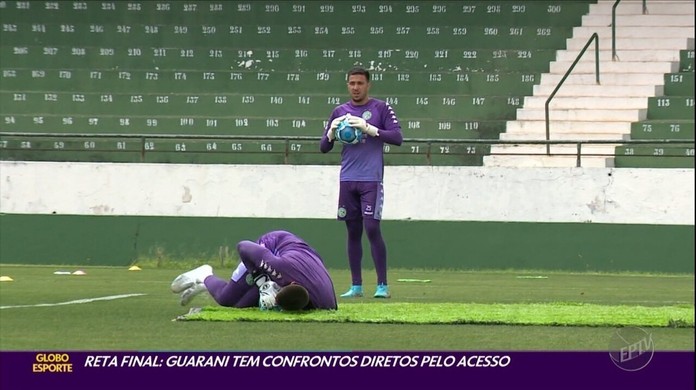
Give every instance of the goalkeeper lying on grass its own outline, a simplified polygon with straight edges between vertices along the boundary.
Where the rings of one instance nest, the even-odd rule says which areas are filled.
[[[258,306],[261,310],[300,310],[321,309],[334,310],[338,308],[333,283],[320,255],[301,238],[287,231],[273,231],[263,235],[255,242],[245,240],[238,243],[237,248],[241,261],[234,271],[229,281],[216,277],[210,265],[204,265],[180,275],[171,283],[171,291],[180,294],[180,305],[186,305],[198,294],[207,291],[220,306],[241,308]]]

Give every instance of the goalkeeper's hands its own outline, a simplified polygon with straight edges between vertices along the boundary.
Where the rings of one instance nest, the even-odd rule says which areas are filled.
[[[268,275],[263,274],[255,278],[255,283],[259,289],[259,308],[262,310],[277,310],[279,307],[276,301],[276,295],[282,289],[279,285],[270,279]]]
[[[339,125],[341,121],[342,121],[350,114],[345,114],[347,115],[343,115],[336,118],[332,121],[328,131],[327,132],[327,137],[331,143],[332,142],[333,142],[335,138],[335,131]]]
[[[369,135],[373,137],[379,137],[379,132],[378,128],[366,122],[363,118],[357,117],[349,117],[348,120],[348,124],[352,127],[359,129],[364,133]]]
[[[259,308],[262,310],[279,310],[279,306],[277,305],[276,296],[281,289],[279,285],[273,281],[269,281],[261,285],[259,289]]]

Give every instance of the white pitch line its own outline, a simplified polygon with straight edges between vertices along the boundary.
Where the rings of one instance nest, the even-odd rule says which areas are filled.
[[[80,299],[71,301],[55,303],[46,303],[30,305],[20,305],[0,306],[0,309],[18,308],[37,307],[48,307],[65,305],[76,304],[89,303],[97,301],[113,300],[137,296],[142,296],[147,294],[141,293],[136,293],[134,294],[127,294],[108,296],[103,297],[93,298]]]

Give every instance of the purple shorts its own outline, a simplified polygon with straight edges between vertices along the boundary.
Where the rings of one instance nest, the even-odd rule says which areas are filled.
[[[383,184],[378,182],[341,181],[340,185],[337,216],[338,220],[353,220],[367,218],[381,220],[384,198],[384,193]]]

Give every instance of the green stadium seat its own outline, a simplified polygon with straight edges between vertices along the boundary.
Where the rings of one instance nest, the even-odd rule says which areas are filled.
[[[303,141],[293,140],[288,142],[286,149],[287,151],[287,164],[306,165],[333,165],[340,164],[340,153],[335,152],[331,153],[321,153],[319,149],[319,140],[311,141]]]
[[[631,140],[694,140],[694,73],[693,70],[664,74],[664,95],[649,98],[647,114],[647,120],[631,123]],[[664,145],[638,144],[617,146],[615,152],[615,167],[694,168],[694,144],[672,144]],[[682,51],[682,61],[686,51]]]
[[[516,110],[521,104],[521,97],[499,96],[479,96],[458,96],[404,96],[394,97],[392,105],[397,113],[402,112],[409,113],[409,117],[449,119],[467,118],[474,120],[511,119],[515,117]]]
[[[665,74],[664,83],[664,95],[669,96],[695,96],[694,73],[692,70],[691,72],[685,72]]]
[[[2,77],[0,81],[0,131],[66,134],[149,134],[190,136],[304,136],[318,139],[332,108],[346,100],[345,70],[359,63],[371,70],[374,82],[371,95],[388,101],[398,113],[406,137],[447,139],[498,138],[548,66],[593,2],[589,0],[518,2],[496,1],[436,2],[381,2],[301,1],[268,3],[248,1],[128,1],[0,1]],[[288,146],[279,154],[274,140],[269,143],[271,150],[246,153],[221,153],[204,147],[212,140],[186,139],[188,151],[176,150],[182,139],[151,139],[157,149],[145,154],[115,150],[76,151],[71,139],[66,149],[33,148],[31,153],[17,148],[4,149],[2,156],[17,149],[26,158],[64,159],[63,152],[82,160],[213,163],[234,162],[320,164],[338,162],[316,153],[311,143]],[[479,164],[486,147],[473,153],[455,143],[451,153],[403,153],[395,149],[386,153],[390,164]],[[243,141],[244,150],[257,150],[265,141]],[[39,145],[62,142],[46,136]],[[670,87],[680,92],[691,76],[686,74],[684,84]]]
[[[25,132],[44,133],[49,132],[66,133],[77,133],[79,129],[87,126],[96,134],[134,133],[131,128],[145,129],[148,134],[175,134],[179,135],[192,134],[221,135],[278,135],[281,128],[286,136],[316,136],[321,135],[327,119],[284,118],[212,117],[200,118],[141,116],[127,116],[123,117],[86,115],[67,115],[55,114],[45,115],[23,114],[5,116],[3,129],[10,132]],[[486,139],[497,139],[500,133],[505,131],[506,120],[452,120],[424,118],[420,119],[411,119],[402,122],[402,132],[406,138],[465,139],[479,138]]]
[[[615,167],[618,168],[694,168],[694,156],[688,157],[682,157],[668,156],[664,157],[650,156],[628,156],[616,155],[615,160]]]
[[[659,97],[652,97],[648,99],[648,119],[694,119],[694,96],[661,96]]]
[[[144,143],[145,155],[144,161],[156,163],[235,163],[284,164],[284,154],[278,153],[285,151],[285,141],[240,141],[203,140],[193,139],[145,139]]]
[[[83,161],[142,162],[142,143],[138,139],[130,138],[77,137],[60,137],[56,136],[50,137],[41,137],[1,136],[0,141],[0,159],[5,160],[71,161]]]
[[[226,103],[220,104],[215,103],[217,95],[173,95],[145,94],[137,95],[118,93],[101,94],[93,93],[44,93],[36,92],[18,93],[0,92],[0,103],[10,112],[17,114],[29,114],[35,112],[54,115],[67,112],[77,115],[85,115],[135,117],[155,114],[167,116],[221,116],[228,115],[233,107],[243,107],[243,112],[251,117],[283,118],[298,117],[317,119],[316,109],[329,113],[333,107],[327,95],[311,96],[319,103],[307,104],[294,95],[278,94],[236,94],[220,95],[226,97]],[[429,96],[405,95],[388,98],[396,112],[407,112],[411,116],[417,118],[426,118],[455,119],[465,117],[474,120],[509,119],[514,118],[515,112],[521,103],[523,97],[495,96],[472,96],[468,95],[448,96]]]
[[[297,26],[299,33],[288,33],[289,24],[247,24],[237,26],[221,25],[190,26],[185,33],[180,33],[175,26],[162,26],[146,24],[106,24],[102,25],[45,23],[40,31],[32,30],[33,23],[13,23],[15,31],[8,31],[3,37],[4,44],[19,47],[29,44],[45,47],[64,47],[84,49],[89,46],[99,48],[99,54],[105,56],[117,56],[117,49],[133,47],[134,43],[145,47],[180,48],[179,56],[194,56],[196,51],[209,53],[210,49],[225,47],[244,47],[249,45],[258,49],[281,48],[298,48],[317,49],[326,47],[326,41],[330,40],[335,48],[354,47],[357,36],[370,37],[374,39],[360,41],[360,48],[401,50],[409,58],[417,60],[416,48],[426,48],[455,49],[464,47],[486,49],[552,49],[565,46],[565,39],[572,35],[572,26],[549,26],[534,28],[501,24],[489,25],[463,25],[448,27],[373,25],[309,25]],[[231,27],[237,27],[240,33],[230,33]],[[350,35],[344,32],[346,28],[352,29]]]
[[[682,144],[636,144],[617,146],[615,149],[615,167],[661,168],[694,168],[694,147],[693,142]]]
[[[631,123],[631,139],[671,139],[682,140],[695,139],[694,124],[694,120],[678,120],[647,120]]]
[[[100,92],[141,94],[145,91],[149,93],[169,93],[174,87],[178,93],[217,94],[223,95],[232,91],[236,93],[271,94],[291,88],[292,93],[312,95],[330,93],[335,93],[345,100],[345,72],[305,71],[290,72],[282,71],[265,72],[261,71],[154,71],[136,70],[132,71],[79,69],[73,70],[14,69],[4,71],[2,81],[5,91],[53,91]],[[539,73],[510,71],[506,72],[457,71],[442,72],[405,71],[391,72],[375,72],[372,76],[375,83],[371,93],[378,95],[386,91],[396,94],[414,94],[430,91],[439,95],[449,94],[486,96],[506,94],[520,96],[531,94],[535,81],[539,79]]]
[[[15,46],[0,46],[0,55],[3,59],[3,68],[30,69],[49,60],[52,69],[69,69],[74,72],[81,70],[88,71],[112,71],[114,57],[119,58],[120,67],[130,71],[145,69],[191,69],[214,73],[238,71],[247,71],[301,73],[321,72],[340,73],[343,79],[347,65],[360,64],[376,72],[397,70],[404,71],[454,72],[459,71],[519,72],[536,73],[548,70],[548,63],[555,58],[555,49],[459,49],[419,48],[417,61],[405,57],[405,50],[362,48],[321,49],[302,49],[270,48],[260,50],[247,45],[233,49],[226,48],[188,49],[137,46],[129,47],[115,47],[113,56],[101,55],[100,48],[92,47],[77,48],[64,46],[52,47],[29,45],[18,51]]]
[[[394,147],[390,145],[384,145],[384,157],[385,165],[429,165],[430,145],[425,143],[405,141],[400,147]]]
[[[401,121],[402,130],[404,137],[408,138],[427,139],[498,139],[500,133],[505,132],[506,120],[453,120],[424,118],[422,119],[410,119],[406,121]]]
[[[431,152],[430,157],[432,165],[482,165],[484,156],[490,153],[490,145],[482,144],[456,144],[450,143],[434,142],[431,146]]]
[[[680,50],[680,55],[679,72],[694,72],[694,50],[692,49],[690,50]]]
[[[115,56],[117,48],[130,47],[136,42],[151,47],[180,47],[187,48],[244,46],[250,44],[254,47],[297,47],[310,48],[317,45],[326,46],[317,37],[331,39],[336,47],[349,47],[355,42],[355,36],[373,36],[380,39],[361,43],[360,47],[409,50],[403,43],[408,42],[408,47],[467,47],[505,49],[509,47],[529,49],[548,47],[554,48],[561,45],[570,32],[564,25],[534,29],[498,21],[496,25],[487,25],[485,21],[480,25],[465,24],[471,27],[443,27],[443,20],[438,20],[438,27],[421,26],[417,25],[426,22],[418,20],[416,25],[398,26],[389,25],[375,26],[376,21],[357,26],[352,20],[349,27],[338,25],[303,25],[297,33],[292,33],[292,26],[273,24],[261,25],[257,23],[234,26],[197,25],[187,26],[144,24],[94,24],[80,23],[76,24],[52,23],[40,24],[41,28],[37,31],[35,23],[12,23],[13,29],[5,34],[4,41],[12,45],[29,43],[52,46],[79,47],[87,45],[100,48],[100,55]],[[516,45],[516,41],[528,43],[521,46]],[[188,53],[193,56],[195,51]],[[182,57],[187,53],[181,52]],[[460,41],[459,37],[466,38]],[[351,29],[349,33],[344,30]]]
[[[311,1],[264,3],[249,1],[213,1],[179,2],[174,1],[88,2],[53,1],[47,2],[7,1],[2,9],[2,22],[30,18],[36,22],[47,23],[52,21],[68,23],[79,23],[87,20],[95,24],[112,22],[116,20],[127,20],[131,23],[151,23],[155,21],[172,25],[204,21],[211,24],[217,24],[239,19],[252,22],[286,23],[290,20],[299,25],[340,20],[341,15],[369,26],[392,18],[408,25],[419,24],[449,25],[453,23],[473,24],[478,23],[498,23],[527,25],[544,19],[548,25],[566,26],[580,23],[582,13],[586,12],[588,2],[573,2],[557,0],[513,3],[505,1],[478,1],[434,3],[426,1],[410,1],[406,3],[383,2],[367,2],[360,4],[333,1],[319,4]]]

